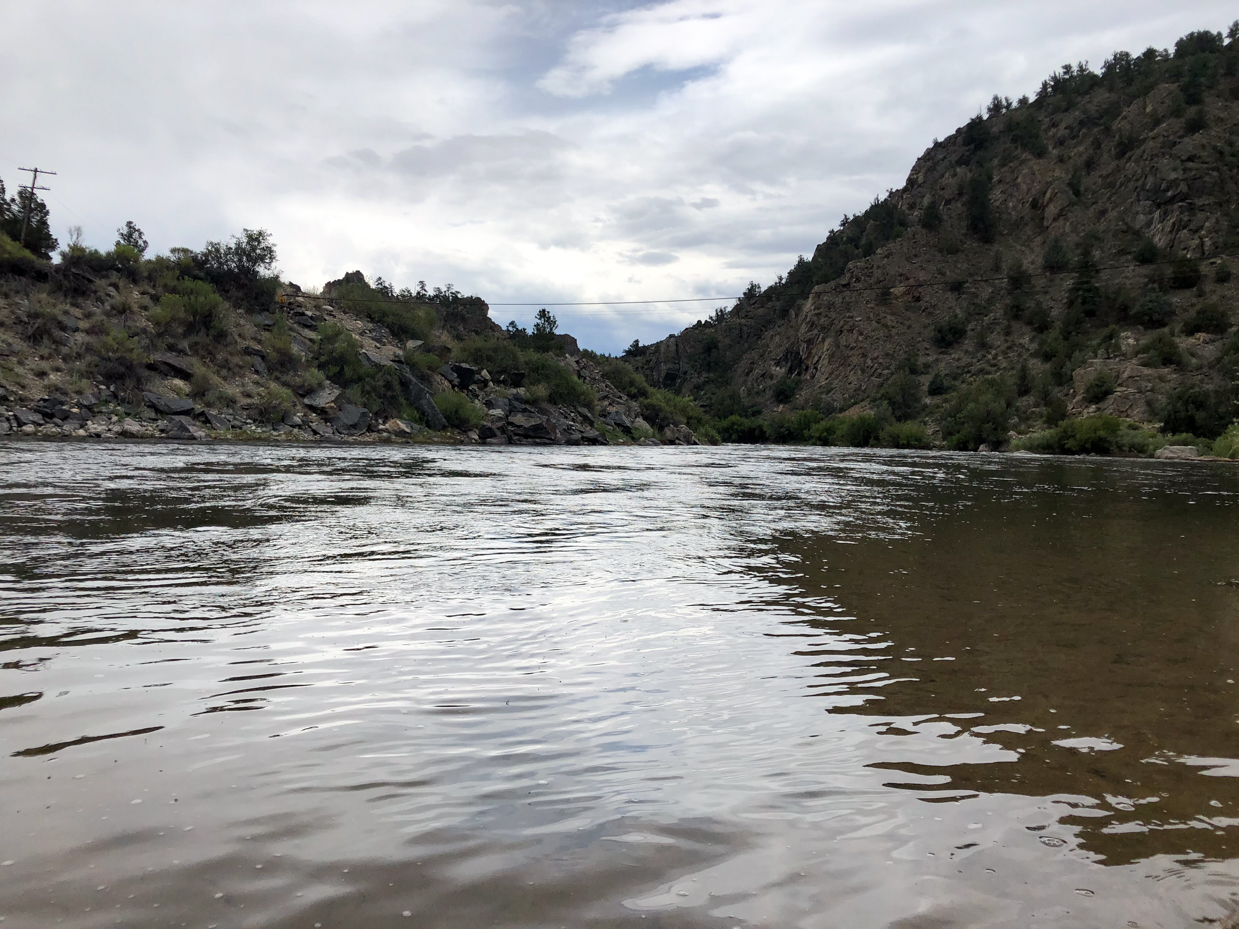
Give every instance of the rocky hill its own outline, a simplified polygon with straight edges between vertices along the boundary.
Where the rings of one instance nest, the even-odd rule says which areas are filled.
[[[495,445],[696,442],[691,433],[673,429],[656,436],[635,401],[618,391],[570,336],[556,335],[554,318],[544,314],[538,331],[502,330],[490,320],[486,303],[450,289],[402,291],[353,271],[312,294],[271,274],[276,252],[264,232],[247,231],[232,241],[147,259],[141,232],[130,224],[108,254],[71,244],[55,263],[27,251],[0,232],[0,435],[95,438],[245,439],[469,442]]]
[[[919,157],[904,185],[844,222],[772,287],[751,289],[734,307],[657,344],[630,349],[625,358],[651,384],[694,398],[719,422],[724,438],[845,440],[850,444],[942,443],[955,448],[998,447],[1026,434],[1062,427],[1065,418],[1104,418],[1103,432],[1188,433],[1202,443],[1219,435],[1235,417],[1239,347],[1234,328],[1239,287],[1230,270],[1239,257],[1239,23],[1226,34],[1202,32],[1180,38],[1172,52],[1117,53],[1096,73],[1086,65],[1066,66],[1046,80],[1034,99],[993,99],[987,111]]]

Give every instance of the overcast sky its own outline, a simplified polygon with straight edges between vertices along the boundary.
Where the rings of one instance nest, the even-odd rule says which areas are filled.
[[[272,230],[284,278],[312,287],[355,267],[400,285],[447,284],[498,303],[663,299],[737,294],[750,279],[766,284],[814,247],[838,221],[904,180],[914,160],[935,137],[949,134],[995,94],[1033,94],[1045,74],[1066,61],[1100,62],[1116,48],[1166,47],[1192,29],[1224,30],[1239,10],[1233,2],[1010,0],[703,0],[503,3],[478,0],[359,2],[39,0],[1,3],[0,175],[12,193],[23,165],[57,170],[48,199],[57,236],[80,224],[88,244],[110,248],[118,225],[133,218],[159,251],[226,237],[246,226]],[[590,347],[614,352],[636,337],[649,342],[709,314],[718,303],[554,309],[562,325]],[[536,308],[492,306],[494,319],[529,321]]]

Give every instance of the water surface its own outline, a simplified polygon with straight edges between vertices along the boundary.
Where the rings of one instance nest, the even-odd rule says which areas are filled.
[[[713,927],[1193,926],[1231,920],[1239,906],[1239,470],[1222,465],[778,449],[447,449],[48,444],[0,443],[0,913],[4,927]]]

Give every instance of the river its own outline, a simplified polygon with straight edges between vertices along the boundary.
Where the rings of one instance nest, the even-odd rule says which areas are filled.
[[[638,927],[1179,927],[1239,921],[1239,468],[1218,464],[774,448],[522,449],[48,443],[5,442],[0,456],[0,927]]]

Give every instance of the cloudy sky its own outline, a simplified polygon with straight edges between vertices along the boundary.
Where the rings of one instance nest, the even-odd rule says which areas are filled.
[[[310,287],[356,267],[402,285],[449,283],[490,300],[494,319],[528,321],[536,308],[496,304],[712,297],[737,294],[750,279],[767,283],[814,247],[840,219],[904,180],[913,160],[935,137],[949,134],[995,94],[1033,93],[1046,73],[1066,61],[1100,62],[1116,48],[1165,47],[1191,29],[1223,30],[1238,12],[1232,1],[1080,0],[673,0],[642,3],[614,0],[348,2],[39,0],[1,4],[0,176],[11,190],[32,163],[58,171],[48,198],[58,236],[80,224],[88,244],[110,248],[117,225],[133,218],[160,251],[258,227],[273,231],[284,277]],[[720,302],[555,308],[562,326],[601,351],[656,339],[710,313]]]

